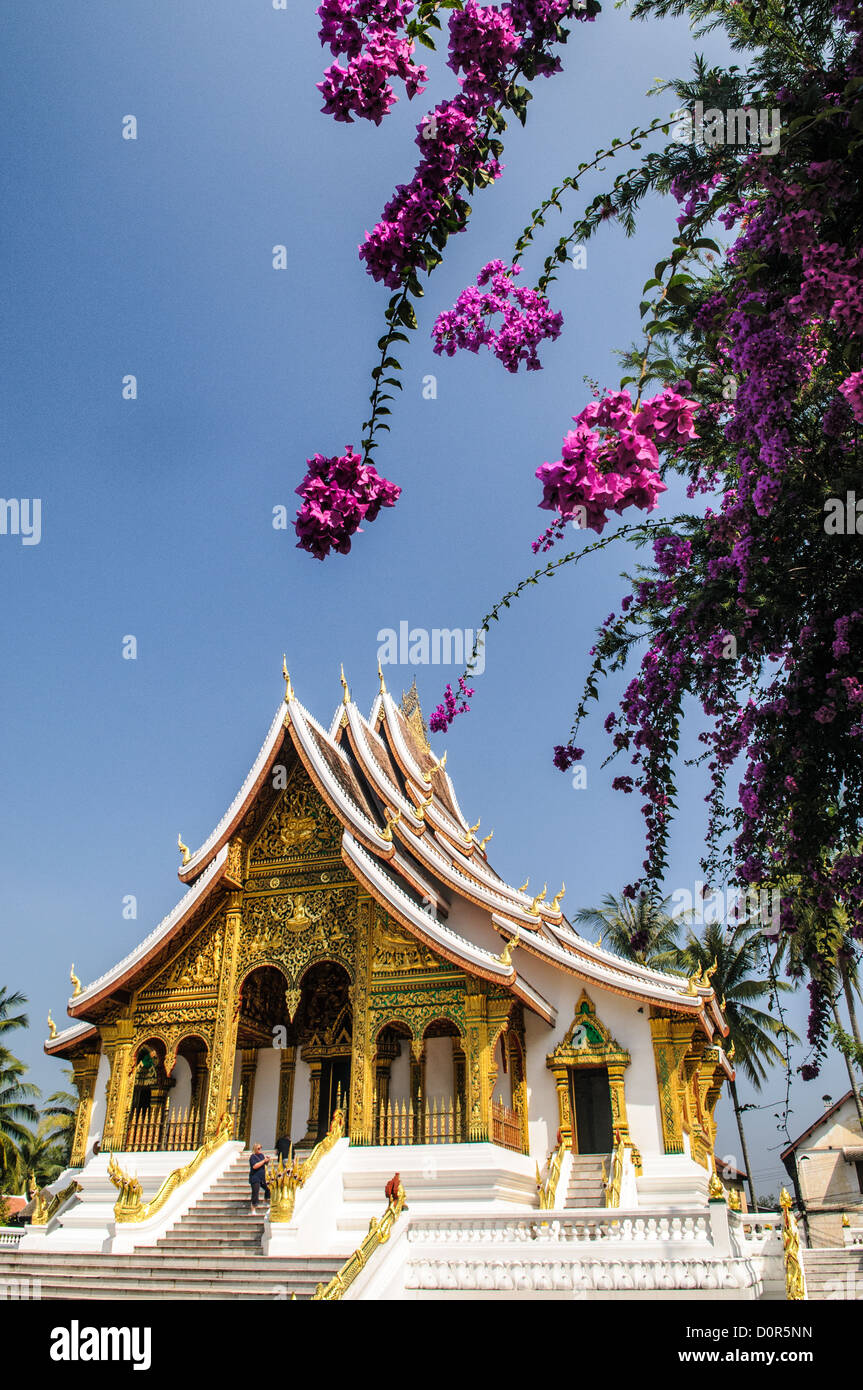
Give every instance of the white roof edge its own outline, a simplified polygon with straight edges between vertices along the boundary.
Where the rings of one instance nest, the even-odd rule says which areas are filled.
[[[662,981],[669,987],[686,993],[686,979],[682,976],[656,970],[651,967],[627,960],[579,935],[565,920],[561,924],[550,920],[548,924],[551,930],[566,944],[569,937],[578,949],[596,960],[597,964],[607,962],[617,967],[622,967],[631,975],[647,981]]]
[[[626,964],[615,957],[616,965],[612,966],[582,958],[537,934],[520,938],[526,946],[535,945],[540,954],[545,953],[553,961],[557,960],[570,969],[578,971],[601,985],[604,981],[611,988],[622,988],[626,987],[658,1002],[678,1002],[688,998],[694,1004],[703,1003],[695,996],[687,996],[684,991],[670,989],[658,979],[653,981],[634,980],[622,967]],[[495,913],[492,919],[494,924],[508,931],[512,930],[512,921]]]
[[[337,756],[345,762],[347,768],[352,772],[350,762],[342,749],[335,745],[322,727],[298,701],[294,700],[292,704],[292,726],[305,751],[329,793],[341,808],[346,818],[359,831],[372,841],[381,840],[382,851],[384,846],[379,827],[356,806],[338,784],[323,761],[306,725],[313,727],[324,737]],[[295,717],[298,710],[301,718]]]
[[[77,1020],[72,1025],[57,1033],[54,1037],[45,1040],[45,1047],[51,1047],[55,1048],[59,1045],[74,1041],[75,1038],[93,1030],[96,1025],[83,1020]]]

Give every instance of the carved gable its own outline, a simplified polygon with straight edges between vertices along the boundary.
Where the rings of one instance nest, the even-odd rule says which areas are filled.
[[[301,765],[296,762],[287,774],[287,785],[252,843],[249,862],[251,872],[283,864],[323,862],[340,858],[341,827],[337,819],[321,799]]]

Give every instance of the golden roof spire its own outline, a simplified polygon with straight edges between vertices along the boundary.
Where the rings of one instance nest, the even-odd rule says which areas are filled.
[[[382,695],[388,692],[386,687],[381,663],[379,658],[377,669],[378,669],[379,683],[379,688]]]
[[[481,850],[484,851],[487,845],[493,837],[494,833],[493,829],[489,834],[489,835],[485,837],[479,842]]]
[[[527,890],[529,882],[529,876],[520,887],[518,891],[523,893]]]
[[[345,677],[343,664],[341,664],[341,671],[340,678],[343,689],[343,695],[342,702],[345,706],[350,702],[350,694],[347,682]]]
[[[552,910],[559,911],[560,907],[560,903],[565,895],[566,891],[565,881],[562,885],[561,890],[555,896],[551,904]]]
[[[49,1009],[47,1020],[49,1031],[49,1035],[51,1041],[57,1036],[57,1028]]]
[[[183,843],[181,834],[178,834],[178,842],[177,840],[178,847],[182,853],[183,857],[182,862],[184,866],[190,861],[191,855],[187,846]]]
[[[82,991],[81,982],[75,973],[73,962],[70,969],[70,980],[74,988],[72,997],[75,998],[79,996]]]
[[[291,701],[294,697],[291,680],[286,663],[286,654],[283,654],[283,662],[282,675],[286,686],[284,699],[286,704]]]

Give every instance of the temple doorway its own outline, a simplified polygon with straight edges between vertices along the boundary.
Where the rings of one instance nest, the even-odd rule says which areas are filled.
[[[348,1122],[352,1036],[352,1015],[350,1003],[350,977],[342,965],[331,961],[320,961],[311,966],[302,977],[300,1002],[294,1023],[299,1047],[299,1058],[308,1070],[309,1106],[306,1132],[299,1144],[303,1148],[322,1139],[329,1129],[333,1113],[340,1104],[345,1111],[346,1133]]]
[[[349,1092],[350,1074],[350,1056],[324,1059],[321,1064],[320,1091],[317,1130],[317,1140],[322,1139],[328,1130],[333,1113],[338,1106],[346,1110]]]
[[[573,1122],[572,1147],[575,1154],[608,1154],[613,1149],[613,1122],[608,1068],[604,1067],[575,1067],[570,1070],[570,1094]]]

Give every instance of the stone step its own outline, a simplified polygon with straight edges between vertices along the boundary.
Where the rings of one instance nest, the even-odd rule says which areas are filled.
[[[292,1273],[318,1272],[340,1266],[342,1260],[336,1256],[276,1258],[241,1254],[225,1259],[204,1256],[160,1258],[148,1255],[110,1256],[67,1253],[22,1255],[17,1262],[0,1261],[0,1274],[12,1276],[26,1272],[47,1273],[58,1270],[96,1273],[140,1273],[142,1268],[163,1267],[196,1269],[211,1268],[218,1270],[229,1268],[244,1272],[278,1273],[280,1277]]]

